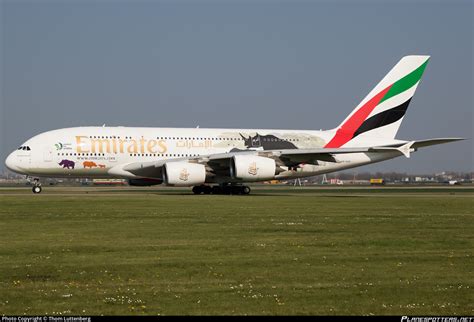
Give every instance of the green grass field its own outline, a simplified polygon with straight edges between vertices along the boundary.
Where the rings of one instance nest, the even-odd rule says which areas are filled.
[[[249,314],[266,315],[321,314],[474,315],[474,188],[414,189],[255,189],[250,196],[195,196],[184,190],[113,188],[46,188],[41,195],[33,195],[28,188],[0,190],[0,313],[10,315],[99,315]]]

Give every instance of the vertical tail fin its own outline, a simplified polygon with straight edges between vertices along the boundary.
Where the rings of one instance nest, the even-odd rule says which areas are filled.
[[[335,136],[327,143],[325,147],[330,148],[336,148],[344,145],[355,138],[362,139],[365,137],[374,137],[392,139],[394,138],[402,121],[411,99],[413,96],[430,57],[428,56],[414,56],[404,56],[337,128]]]

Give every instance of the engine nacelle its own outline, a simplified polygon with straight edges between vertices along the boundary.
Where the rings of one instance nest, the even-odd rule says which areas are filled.
[[[204,183],[206,178],[206,170],[204,165],[200,164],[185,162],[169,162],[164,164],[163,169],[163,180],[165,184],[175,186],[189,186],[200,185]]]
[[[275,160],[270,158],[251,155],[235,155],[232,159],[230,169],[232,178],[239,179],[243,181],[256,181],[269,180],[274,179],[276,172],[276,165]]]
[[[149,186],[158,185],[162,183],[163,181],[160,179],[155,179],[142,178],[138,179],[129,179],[128,182],[130,186]]]

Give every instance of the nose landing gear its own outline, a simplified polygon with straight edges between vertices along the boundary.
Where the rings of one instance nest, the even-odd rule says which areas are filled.
[[[34,178],[33,183],[32,192],[36,194],[37,194],[41,193],[42,189],[41,184],[38,178]]]

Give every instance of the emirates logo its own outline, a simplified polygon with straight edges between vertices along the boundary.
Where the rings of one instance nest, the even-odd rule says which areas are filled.
[[[186,168],[183,168],[180,173],[179,179],[182,181],[187,181],[189,177],[190,174],[189,173]]]
[[[256,162],[253,162],[249,164],[248,171],[249,174],[254,176],[257,175],[257,167]]]

